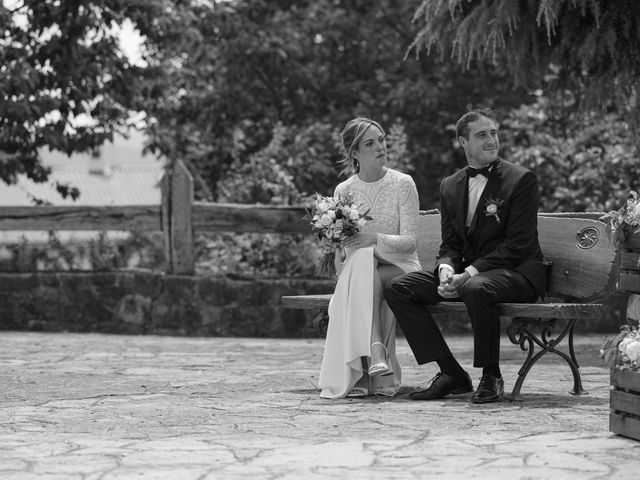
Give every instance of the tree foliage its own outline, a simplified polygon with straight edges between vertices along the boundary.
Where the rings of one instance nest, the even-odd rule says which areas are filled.
[[[14,3],[11,10],[2,2],[0,9],[0,178],[11,184],[20,172],[37,181],[45,181],[49,172],[40,164],[39,149],[46,148],[69,154],[95,150],[107,139],[111,140],[115,131],[124,130],[131,113],[138,105],[138,91],[141,69],[130,64],[120,51],[115,27],[121,25],[129,13],[141,14],[145,7],[133,6],[137,2],[119,0],[103,1],[79,1],[23,0]],[[77,194],[60,186],[61,193]],[[147,15],[152,14],[151,9],[147,8]]]
[[[622,112],[630,107],[630,117],[636,120],[640,119],[640,105],[637,98],[637,80],[640,75],[640,3],[634,0],[423,0],[414,17],[420,28],[411,46],[418,52],[424,51],[436,53],[443,59],[451,58],[468,68],[473,64],[489,61],[505,66],[510,72],[516,84],[538,88],[542,86],[558,91],[569,89],[575,93],[580,92],[578,106],[584,111],[603,108],[612,103],[623,105]]]
[[[96,149],[116,131],[126,129],[132,112],[143,112],[151,152],[185,161],[195,176],[198,198],[218,200],[220,180],[234,174],[241,177],[248,161],[274,141],[274,126],[282,125],[282,149],[270,157],[291,175],[300,194],[329,193],[339,180],[335,163],[341,155],[334,136],[351,117],[365,115],[380,121],[386,129],[399,128],[402,132],[403,165],[414,165],[413,174],[420,189],[423,208],[435,206],[439,178],[465,162],[459,153],[452,155],[451,131],[446,130],[470,104],[493,104],[496,98],[505,109],[520,104],[527,94],[511,88],[502,69],[488,66],[471,78],[454,64],[437,64],[431,57],[402,59],[415,33],[410,20],[420,1],[310,0],[295,1],[237,0],[229,2],[206,2],[195,0],[114,0],[96,1],[18,0],[16,11],[0,8],[3,27],[0,47],[3,63],[0,83],[2,131],[0,139],[0,177],[9,183],[21,172],[36,180],[45,180],[47,172],[39,162],[38,151],[48,148],[70,153]],[[132,65],[118,48],[117,27],[129,21],[143,37],[142,64]],[[267,182],[278,182],[276,169],[263,169]]]
[[[423,209],[437,206],[439,180],[465,164],[464,156],[454,143],[453,123],[469,106],[493,106],[500,118],[516,118],[545,110],[546,122],[515,129],[513,139],[526,135],[530,142],[556,138],[545,164],[579,151],[583,130],[565,126],[558,130],[553,122],[576,121],[582,128],[599,129],[607,136],[602,121],[615,117],[616,133],[628,159],[623,113],[636,107],[612,109],[605,116],[579,118],[571,112],[573,105],[583,104],[597,82],[608,82],[608,92],[632,92],[631,78],[637,72],[636,7],[633,2],[567,1],[445,0],[395,2],[391,0],[235,0],[227,2],[192,0],[112,0],[96,1],[18,0],[14,12],[0,6],[0,72],[0,96],[0,179],[11,182],[19,172],[41,181],[48,174],[37,158],[42,147],[70,153],[96,149],[116,131],[127,129],[132,112],[144,112],[150,151],[186,162],[194,175],[198,197],[212,201],[295,202],[316,191],[327,194],[338,182],[336,163],[341,157],[337,133],[351,117],[365,115],[380,121],[390,134],[391,159],[415,177]],[[567,112],[553,111],[524,88],[514,88],[510,81],[514,76],[527,86],[543,86],[546,92],[572,85],[573,104],[560,103]],[[142,64],[132,65],[118,48],[117,27],[130,21],[143,37]],[[571,184],[564,195],[576,203],[550,202],[549,208],[579,209],[589,195]],[[511,143],[506,152],[525,164],[540,158],[525,144]],[[418,50],[431,50],[435,55],[403,55],[412,46]],[[452,52],[459,62],[445,61]],[[636,101],[630,93],[624,100]]]
[[[157,82],[163,92],[158,101],[151,97],[145,109],[153,120],[151,147],[169,156],[185,159],[209,191],[199,190],[199,195],[210,200],[218,199],[220,181],[233,173],[243,176],[242,165],[273,141],[274,126],[282,125],[281,151],[272,151],[271,157],[290,172],[300,194],[329,193],[338,182],[336,162],[341,156],[334,136],[351,117],[365,115],[380,121],[387,130],[398,127],[404,132],[406,162],[414,166],[413,174],[419,187],[423,208],[435,207],[440,177],[465,163],[461,155],[452,155],[452,133],[447,128],[472,104],[498,105],[506,110],[528,98],[526,92],[512,88],[505,80],[506,72],[489,65],[472,78],[455,65],[436,63],[431,57],[403,59],[403,53],[410,44],[415,33],[410,20],[420,1],[308,0],[296,1],[237,0],[218,4],[213,8],[202,7],[189,24],[199,38],[182,51],[175,46],[160,53],[168,66],[172,58],[181,67]]]
[[[315,122],[304,128],[293,126],[287,127],[278,122],[273,129],[271,140],[267,146],[245,157],[237,157],[225,171],[216,188],[218,201],[223,202],[248,203],[269,203],[287,205],[297,205],[311,203],[315,198],[314,192],[331,192],[335,186],[335,166],[344,155],[338,132],[333,125],[319,122]],[[407,150],[407,137],[404,126],[395,122],[386,131],[388,166],[410,174],[415,170]],[[239,136],[237,149],[242,149],[240,145],[245,138]]]
[[[575,211],[608,211],[616,209],[623,204],[629,190],[640,188],[637,152],[628,124],[620,113],[613,111],[604,114],[578,115],[561,103],[572,102],[571,97],[548,97],[541,94],[534,103],[513,109],[501,123],[502,151],[507,158],[532,170],[537,174],[541,190],[541,211],[548,212]]]

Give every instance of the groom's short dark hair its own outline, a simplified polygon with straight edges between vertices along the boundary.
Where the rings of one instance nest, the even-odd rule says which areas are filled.
[[[478,108],[470,111],[466,113],[457,121],[456,126],[456,138],[459,138],[461,136],[468,139],[469,131],[468,124],[472,122],[476,121],[481,117],[486,117],[495,122],[495,116],[492,110],[488,108]]]

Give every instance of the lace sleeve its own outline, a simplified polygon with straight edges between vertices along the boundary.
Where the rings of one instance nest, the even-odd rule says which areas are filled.
[[[417,189],[411,177],[404,177],[399,187],[398,198],[399,228],[399,234],[395,235],[389,234],[378,233],[378,244],[376,248],[382,253],[410,253],[414,251],[416,247],[417,222],[419,213],[419,203]]]

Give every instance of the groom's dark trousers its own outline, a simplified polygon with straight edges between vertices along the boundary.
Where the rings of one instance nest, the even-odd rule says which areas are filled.
[[[547,268],[538,242],[537,231],[537,213],[539,202],[539,190],[536,175],[523,167],[498,159],[494,164],[469,227],[466,226],[467,212],[468,168],[460,170],[442,181],[440,190],[441,206],[441,244],[434,272],[425,271],[401,275],[387,283],[384,294],[419,364],[442,359],[451,354],[438,326],[423,306],[448,300],[437,295],[438,278],[437,270],[441,264],[449,266],[459,274],[470,264],[480,273],[468,279],[460,289],[460,300],[466,304],[474,334],[474,366],[494,368],[499,365],[500,323],[497,304],[503,302],[532,302],[545,294]],[[488,205],[493,205],[497,210],[496,215],[489,212]]]
[[[434,273],[425,271],[415,272],[403,275],[389,282],[385,289],[385,299],[394,313],[419,365],[450,356],[451,352],[431,314],[426,311],[424,305],[430,305],[444,301],[462,301],[466,304],[474,334],[474,367],[487,367],[499,364],[501,329],[497,303],[506,302],[533,302],[539,295],[529,282],[517,271],[501,268],[483,272],[469,279],[464,285],[459,299],[450,300],[442,297],[437,293],[439,281]]]

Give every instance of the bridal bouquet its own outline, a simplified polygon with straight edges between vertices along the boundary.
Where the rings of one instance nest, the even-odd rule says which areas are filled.
[[[335,253],[341,242],[348,237],[359,233],[366,220],[371,220],[366,211],[362,213],[349,193],[336,197],[317,195],[315,205],[309,215],[312,230],[321,243],[323,256],[316,270],[316,276],[331,277],[335,275]]]
[[[621,370],[627,370],[640,371],[640,329],[636,326],[625,325],[621,329],[620,333],[616,336],[608,337],[603,344],[600,351],[601,356],[610,367]]]
[[[636,191],[630,191],[625,203],[619,210],[609,212],[599,219],[607,222],[613,235],[617,243],[622,242],[626,233],[640,233],[640,200]]]

